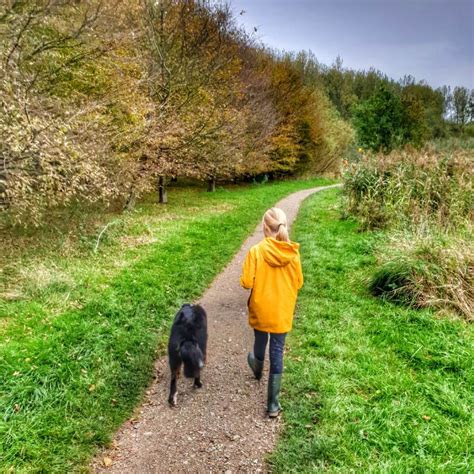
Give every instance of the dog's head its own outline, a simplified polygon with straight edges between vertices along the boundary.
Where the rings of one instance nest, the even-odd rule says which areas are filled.
[[[207,316],[205,310],[199,305],[183,304],[176,316],[175,320],[178,324],[191,327],[201,327],[207,325]]]
[[[194,316],[193,305],[189,304],[183,304],[179,311],[178,312],[177,322],[181,324],[188,325],[193,325],[194,321]]]

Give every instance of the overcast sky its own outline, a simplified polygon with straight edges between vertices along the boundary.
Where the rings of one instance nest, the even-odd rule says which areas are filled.
[[[250,31],[257,27],[257,35],[260,40],[270,46],[289,51],[312,50],[320,62],[330,65],[339,54],[344,59],[344,66],[357,69],[367,69],[372,66],[386,73],[396,80],[409,73],[419,80],[423,79],[436,88],[445,84],[453,86],[460,85],[474,89],[474,0],[231,0],[232,6],[242,24]],[[239,15],[240,10],[245,10],[244,15]]]

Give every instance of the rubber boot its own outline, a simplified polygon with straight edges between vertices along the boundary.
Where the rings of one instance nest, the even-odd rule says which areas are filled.
[[[260,380],[262,376],[263,367],[264,365],[264,361],[261,361],[255,357],[253,352],[249,352],[247,358],[248,364],[252,370],[256,379]]]
[[[281,410],[281,407],[279,401],[279,394],[281,386],[281,382],[282,374],[269,374],[268,387],[267,410],[269,418],[274,418],[278,416]]]

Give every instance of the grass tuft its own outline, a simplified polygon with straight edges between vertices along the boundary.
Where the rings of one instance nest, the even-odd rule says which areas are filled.
[[[369,286],[370,291],[375,295],[416,307],[450,308],[470,320],[474,319],[474,246],[472,240],[429,234],[419,236],[407,232],[395,234],[377,251],[379,266],[372,276]]]

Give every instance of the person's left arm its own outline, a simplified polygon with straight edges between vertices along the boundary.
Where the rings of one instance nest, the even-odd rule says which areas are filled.
[[[302,288],[304,281],[300,256],[298,256],[297,267],[297,286],[298,290]]]

